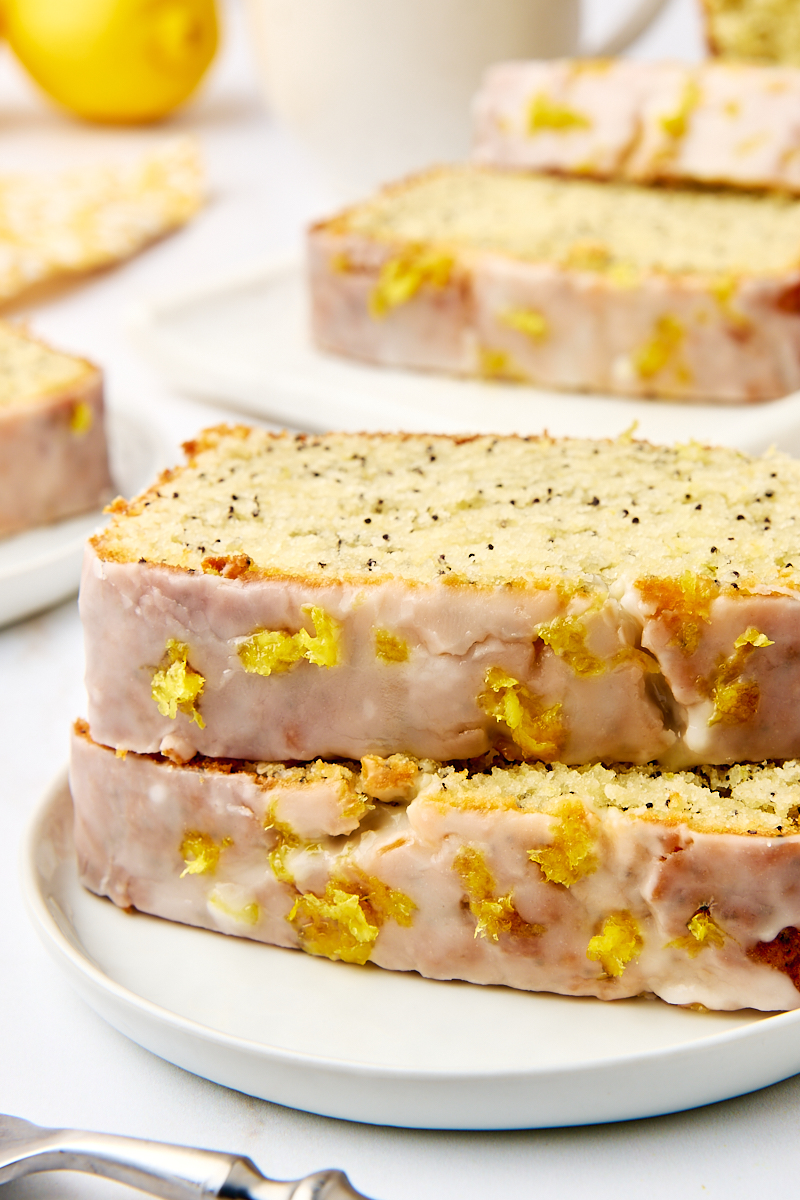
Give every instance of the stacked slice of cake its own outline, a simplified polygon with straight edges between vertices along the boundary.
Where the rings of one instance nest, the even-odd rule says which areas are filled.
[[[80,865],[87,885],[124,906],[337,958],[419,971],[427,975],[610,997],[652,992],[675,1002],[721,1007],[800,1007],[800,765],[729,765],[800,756],[799,464],[774,453],[761,459],[693,445],[663,449],[624,437],[616,442],[352,435],[295,438],[239,427],[210,430],[187,447],[188,461],[132,503],[116,502],[116,517],[88,550],[80,603],[86,629],[89,724],[76,730],[72,777]]]

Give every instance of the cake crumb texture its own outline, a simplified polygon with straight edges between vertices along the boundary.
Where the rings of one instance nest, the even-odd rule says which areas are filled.
[[[702,1004],[709,1008],[800,1008],[798,961],[799,762],[662,773],[652,768],[502,764],[490,756],[466,764],[417,761],[415,779],[403,798],[384,802],[367,796],[368,780],[385,772],[377,761],[295,765],[197,759],[178,767],[159,755],[119,757],[94,741],[85,725],[75,730],[71,771],[79,865],[85,885],[121,906],[338,960],[420,972],[426,976],[614,999],[648,992],[677,1004]],[[547,851],[578,868],[559,875]],[[356,816],[352,799],[364,802]]]

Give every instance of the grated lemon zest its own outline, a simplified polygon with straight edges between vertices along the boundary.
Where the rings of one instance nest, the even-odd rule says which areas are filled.
[[[152,677],[151,694],[162,716],[175,719],[179,711],[190,717],[201,729],[205,728],[205,723],[196,706],[205,686],[205,678],[191,667],[188,662],[189,646],[174,639],[169,639],[165,648],[170,665],[156,670]]]
[[[645,602],[653,605],[655,617],[660,618],[671,634],[671,644],[677,645],[686,656],[693,655],[699,647],[701,630],[699,622],[710,623],[710,612],[712,603],[719,593],[719,588],[714,582],[687,570],[677,579],[644,578],[636,582],[636,587]]]
[[[507,727],[514,742],[527,756],[549,761],[556,759],[562,749],[566,734],[562,717],[562,705],[558,703],[547,708],[522,684],[499,668],[489,668],[485,677],[486,691],[478,696],[477,701],[482,711]]]
[[[78,401],[73,407],[70,415],[69,424],[70,430],[75,436],[80,437],[89,432],[92,427],[94,420],[94,416],[93,411],[90,405],[84,401]]]
[[[714,706],[707,725],[712,726],[718,723],[731,724],[742,724],[756,714],[760,699],[760,689],[756,680],[746,680],[741,678],[748,660],[756,649],[767,647],[775,643],[752,625],[734,641],[734,653],[722,662],[710,681],[706,681]]]
[[[748,317],[735,308],[732,302],[739,283],[738,276],[731,274],[726,274],[716,278],[709,283],[709,289],[725,318],[733,325],[741,329],[749,327],[751,323]]]
[[[687,133],[691,116],[701,99],[701,89],[695,79],[689,79],[686,83],[681,97],[676,108],[672,113],[663,115],[659,122],[664,132],[676,141],[682,139]]]
[[[354,874],[356,878],[346,878],[342,875],[334,878],[333,882],[336,886],[357,896],[370,922],[380,927],[388,920],[393,920],[402,927],[412,927],[414,914],[417,910],[417,904],[406,894],[391,887],[374,875],[369,875],[361,869],[348,864],[347,869]]]
[[[740,649],[746,646],[750,646],[754,648],[762,648],[776,644],[763,633],[751,626],[735,640],[734,645],[735,649]]]
[[[608,915],[601,932],[590,939],[586,952],[588,959],[600,962],[603,970],[607,976],[618,977],[622,975],[627,965],[641,954],[644,943],[638,924],[630,912],[625,910]]]
[[[357,895],[345,891],[330,881],[323,896],[307,893],[298,897],[287,919],[296,931],[303,949],[311,954],[362,965],[366,963],[379,933],[379,928],[368,921]]]
[[[229,840],[218,845],[209,834],[199,831],[186,831],[178,852],[186,865],[179,878],[183,878],[187,875],[213,874],[217,867],[221,851],[227,844],[231,844]]]
[[[527,132],[533,136],[543,132],[551,132],[566,133],[591,128],[592,122],[586,114],[552,100],[546,93],[540,92],[533,97],[529,104],[527,118]]]
[[[510,309],[498,315],[498,321],[512,329],[525,335],[532,340],[537,341],[544,339],[549,332],[549,325],[542,313],[531,309]]]
[[[496,882],[489,869],[482,853],[474,846],[462,845],[453,859],[453,869],[459,877],[467,895],[470,911],[476,920],[474,938],[487,938],[495,942],[499,941],[500,933],[506,933],[519,937],[539,936],[546,931],[542,925],[526,923],[515,909],[512,892],[500,897],[495,896]]]
[[[254,901],[241,907],[233,906],[226,901],[217,888],[208,896],[208,903],[225,915],[244,925],[255,926],[258,922],[260,914],[258,904]]]
[[[633,365],[639,376],[644,379],[651,379],[674,362],[679,373],[686,370],[677,359],[685,336],[685,330],[682,324],[673,316],[667,314],[661,316],[656,323],[654,332],[649,341],[633,354],[632,359]]]
[[[265,830],[273,830],[276,836],[276,845],[268,854],[268,861],[275,877],[281,882],[294,885],[294,877],[287,865],[286,859],[289,852],[303,845],[302,839],[288,823],[279,821],[275,815],[275,801],[268,807],[264,822]]]
[[[313,636],[304,628],[294,635],[279,631],[260,631],[238,645],[238,655],[246,672],[265,676],[285,672],[304,659],[315,665],[330,668],[339,664],[342,658],[341,635],[342,625],[318,606],[309,605],[302,607],[301,611],[310,617],[315,631]]]
[[[385,663],[398,663],[407,661],[409,657],[409,648],[407,642],[403,639],[382,628],[375,628],[374,633],[376,659]]]
[[[402,253],[386,261],[381,268],[378,280],[369,298],[369,313],[375,319],[384,319],[392,309],[407,304],[424,286],[441,289],[449,284],[455,260],[451,254],[422,247],[411,247]]]
[[[708,906],[702,906],[693,915],[687,923],[688,934],[669,942],[667,946],[685,950],[694,959],[705,947],[721,948],[724,944],[727,936],[712,918]]]
[[[557,820],[552,829],[552,841],[550,845],[528,852],[528,857],[539,866],[547,880],[568,887],[597,870],[598,860],[593,852],[595,841],[589,817],[582,803],[576,799],[566,799],[555,812]]]
[[[558,657],[562,658],[578,678],[584,678],[603,675],[609,667],[607,661],[588,650],[585,643],[587,632],[586,625],[580,617],[564,615],[537,626],[535,630],[536,636],[553,650]]]

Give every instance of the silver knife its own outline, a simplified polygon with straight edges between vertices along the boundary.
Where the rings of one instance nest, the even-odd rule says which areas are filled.
[[[353,1188],[345,1174],[337,1170],[321,1171],[297,1181],[276,1181],[264,1177],[250,1159],[244,1156],[171,1145],[147,1140],[65,1129],[47,1129],[16,1117],[0,1114],[0,1185],[25,1175],[49,1170],[72,1170],[86,1172],[124,1183],[167,1200],[370,1200]]]

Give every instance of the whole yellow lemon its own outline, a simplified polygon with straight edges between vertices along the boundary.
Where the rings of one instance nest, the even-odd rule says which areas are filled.
[[[4,32],[15,54],[40,87],[54,100],[84,119],[112,123],[136,123],[156,120],[173,110],[194,91],[214,56],[219,36],[215,0],[4,0]]]

